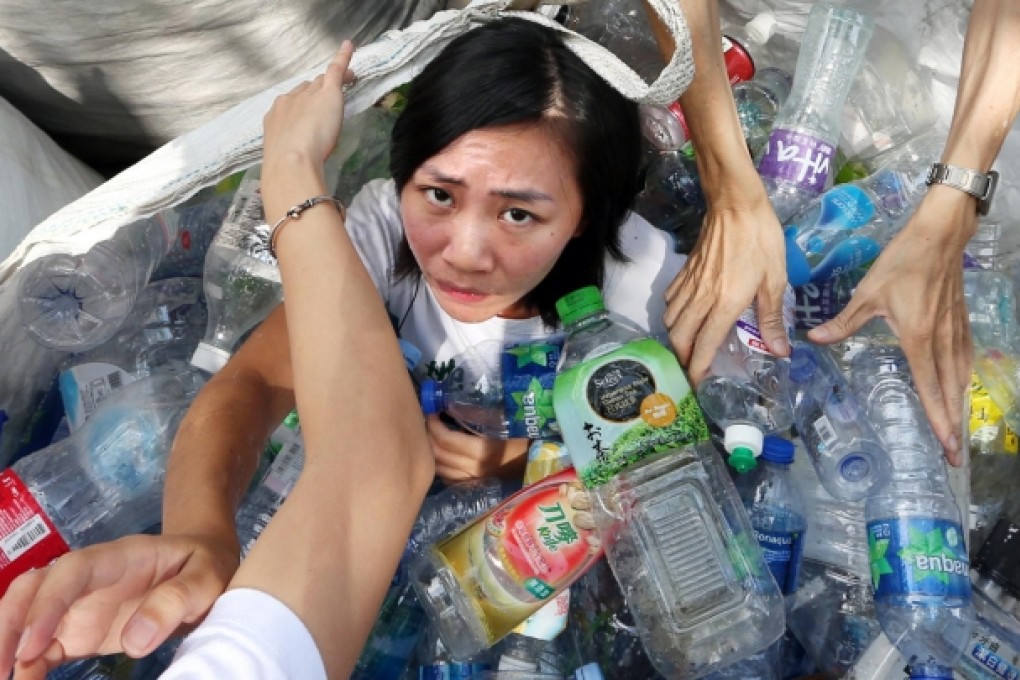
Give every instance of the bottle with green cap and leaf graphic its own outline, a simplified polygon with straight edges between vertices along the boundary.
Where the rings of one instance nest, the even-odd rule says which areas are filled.
[[[563,343],[562,334],[523,342],[508,342],[501,340],[488,340],[472,346],[453,359],[455,369],[442,381],[426,380],[421,384],[420,397],[423,410],[426,415],[443,412],[454,418],[462,427],[481,436],[494,439],[523,438],[537,439],[558,436],[558,431],[552,401],[553,382]]]
[[[561,434],[579,476],[589,491],[596,534],[632,611],[636,629],[649,658],[661,675],[674,678],[698,678],[769,647],[785,628],[782,596],[756,542],[747,514],[721,459],[708,438],[708,428],[686,378],[674,354],[632,322],[607,310],[597,287],[586,287],[564,297],[556,304],[567,335],[553,390],[553,402]]]

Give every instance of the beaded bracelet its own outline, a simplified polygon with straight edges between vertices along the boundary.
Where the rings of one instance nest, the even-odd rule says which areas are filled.
[[[291,220],[299,220],[302,213],[306,210],[314,206],[324,202],[330,202],[334,204],[340,215],[341,220],[345,220],[346,216],[346,210],[344,204],[338,199],[329,195],[319,195],[308,199],[303,202],[293,206],[272,226],[269,239],[269,253],[275,260],[276,256],[276,244],[280,230],[285,224]]]

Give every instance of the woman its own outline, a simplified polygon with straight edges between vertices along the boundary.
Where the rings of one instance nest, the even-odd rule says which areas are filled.
[[[396,124],[391,152],[393,181],[371,184],[353,201],[346,218],[324,201],[276,231],[287,303],[272,314],[198,396],[178,434],[168,467],[162,537],[133,537],[61,558],[47,576],[31,575],[15,584],[0,608],[0,667],[20,648],[19,659],[58,658],[121,649],[145,655],[183,623],[201,619],[238,568],[234,513],[269,432],[297,402],[306,443],[306,469],[291,497],[232,583],[272,593],[311,629],[328,670],[349,669],[363,641],[424,493],[422,464],[399,458],[402,446],[417,451],[417,405],[407,405],[407,375],[394,376],[393,333],[382,341],[377,321],[384,308],[399,334],[423,350],[425,373],[438,377],[464,349],[488,338],[523,339],[547,334],[555,324],[554,303],[563,294],[590,283],[602,286],[609,307],[662,334],[663,291],[683,264],[663,234],[627,211],[639,187],[640,141],[636,105],[624,99],[562,44],[556,33],[522,20],[501,20],[470,32],[451,43],[412,84],[405,111]],[[266,214],[271,222],[311,196],[326,195],[321,162],[336,143],[343,100],[319,80],[280,98],[266,118],[262,184]],[[526,442],[491,443],[450,429],[434,417],[426,425],[438,472],[447,479],[489,472],[522,455]],[[326,594],[316,577],[325,549],[344,575]],[[364,616],[330,617],[330,601]],[[69,623],[77,610],[88,633],[77,636]],[[380,394],[400,399],[391,412],[375,398]],[[317,297],[309,278],[336,295]],[[373,282],[376,296],[363,291],[365,280]],[[372,555],[362,559],[336,559],[336,555]],[[292,585],[279,582],[296,570]]]

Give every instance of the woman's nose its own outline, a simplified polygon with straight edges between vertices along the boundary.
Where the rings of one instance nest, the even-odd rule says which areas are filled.
[[[493,259],[493,247],[491,229],[481,217],[464,215],[455,220],[454,226],[449,235],[449,239],[444,250],[444,257],[451,266],[467,271],[487,271],[492,267]]]

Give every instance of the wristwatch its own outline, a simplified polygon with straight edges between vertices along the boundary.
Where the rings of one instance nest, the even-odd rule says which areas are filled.
[[[932,164],[926,180],[926,185],[941,184],[953,187],[978,198],[978,214],[983,216],[988,214],[998,181],[999,173],[993,170],[985,174],[974,170],[937,162]]]

